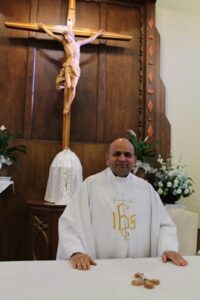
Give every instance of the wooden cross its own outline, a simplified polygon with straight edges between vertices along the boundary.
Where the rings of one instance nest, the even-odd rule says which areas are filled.
[[[69,31],[73,31],[75,36],[82,37],[86,37],[95,35],[99,31],[90,29],[82,28],[74,28],[75,22],[76,4],[75,0],[69,0],[67,22],[67,26],[57,25],[45,25],[45,27],[53,33],[63,35],[64,32]],[[70,111],[63,115],[63,120],[62,141],[62,149],[69,148],[70,134]],[[31,23],[11,22],[5,22],[5,25],[12,28],[26,30],[34,31],[38,31],[45,32],[38,23]],[[128,40],[132,39],[132,36],[126,35],[110,32],[103,32],[103,34],[97,38],[120,40]],[[67,104],[68,98],[68,90],[65,84],[64,93],[64,108]]]

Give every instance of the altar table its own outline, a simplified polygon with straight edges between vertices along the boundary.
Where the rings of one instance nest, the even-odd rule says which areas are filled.
[[[13,192],[14,190],[14,182],[12,180],[8,179],[5,179],[8,177],[0,177],[0,193],[1,193],[11,185],[13,186]],[[8,178],[10,178],[9,176]]]
[[[2,300],[100,300],[132,300],[136,299],[145,300],[188,300],[199,299],[200,295],[200,256],[190,256],[185,258],[189,261],[188,267],[180,267],[176,266],[170,262],[163,264],[160,258],[124,259],[97,260],[97,266],[92,266],[89,271],[81,271],[72,269],[68,261],[33,261],[11,262],[0,262],[0,296]],[[159,279],[161,283],[153,289],[147,289],[142,286],[132,286],[131,283],[136,272],[142,272],[148,278],[155,278]]]

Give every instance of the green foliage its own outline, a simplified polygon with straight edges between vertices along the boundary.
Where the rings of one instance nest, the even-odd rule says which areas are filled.
[[[127,133],[129,136],[128,138],[132,144],[135,150],[135,154],[137,158],[137,160],[139,160],[145,163],[151,163],[153,157],[154,158],[156,156],[155,145],[159,142],[151,143],[147,143],[147,141],[149,137],[147,137],[143,140],[138,140],[136,135],[134,131],[128,128]]]
[[[20,144],[21,145],[10,146],[10,145],[13,141],[13,140],[17,138],[17,135],[12,133],[9,133],[5,126],[3,124],[0,128],[0,170],[3,163],[9,165],[17,161],[18,155],[20,153],[26,153],[27,149],[28,148],[24,145]]]

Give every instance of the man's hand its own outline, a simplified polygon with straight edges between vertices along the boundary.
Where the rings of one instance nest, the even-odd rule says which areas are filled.
[[[162,256],[162,260],[163,262],[172,261],[175,265],[182,266],[186,266],[188,263],[180,254],[174,251],[168,251],[164,252]]]
[[[102,34],[106,31],[104,29],[100,29],[98,33],[100,34],[98,35],[104,35]]]
[[[90,265],[96,265],[95,259],[94,261],[89,255],[79,252],[74,254],[73,254],[70,259],[71,264],[74,269],[83,270],[88,270],[90,269]]]

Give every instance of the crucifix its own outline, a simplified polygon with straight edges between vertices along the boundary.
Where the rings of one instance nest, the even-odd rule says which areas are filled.
[[[128,40],[132,39],[132,36],[126,35],[110,32],[99,31],[90,29],[80,28],[74,28],[75,24],[76,4],[75,0],[68,0],[68,9],[67,26],[57,25],[46,25],[38,23],[29,23],[9,22],[5,22],[6,26],[18,29],[36,31],[45,32],[54,39],[61,43],[65,49],[66,60],[60,72],[57,77],[56,82],[57,89],[64,89],[64,100],[63,119],[62,142],[62,148],[65,149],[69,148],[70,134],[70,112],[71,104],[75,96],[76,88],[80,74],[79,60],[80,52],[80,46],[91,42],[97,38],[109,39],[122,40]],[[74,35],[80,37],[88,37],[84,40],[76,41],[74,39]],[[62,38],[58,36],[62,34]]]
[[[57,89],[64,89],[63,118],[62,143],[62,150],[56,155],[51,164],[50,168],[45,197],[44,200],[55,204],[68,204],[68,203],[82,181],[82,166],[76,154],[69,149],[70,131],[70,108],[75,95],[77,85],[80,74],[79,60],[80,58],[80,47],[85,44],[92,42],[94,39],[98,38],[120,40],[130,40],[132,36],[114,33],[81,28],[75,28],[75,0],[68,0],[68,9],[67,26],[55,25],[50,25],[39,23],[27,23],[5,22],[6,26],[13,28],[25,30],[45,32],[51,37],[61,43],[64,49],[66,59],[56,79],[56,85]],[[75,41],[74,36],[84,37],[86,38],[79,41]]]

